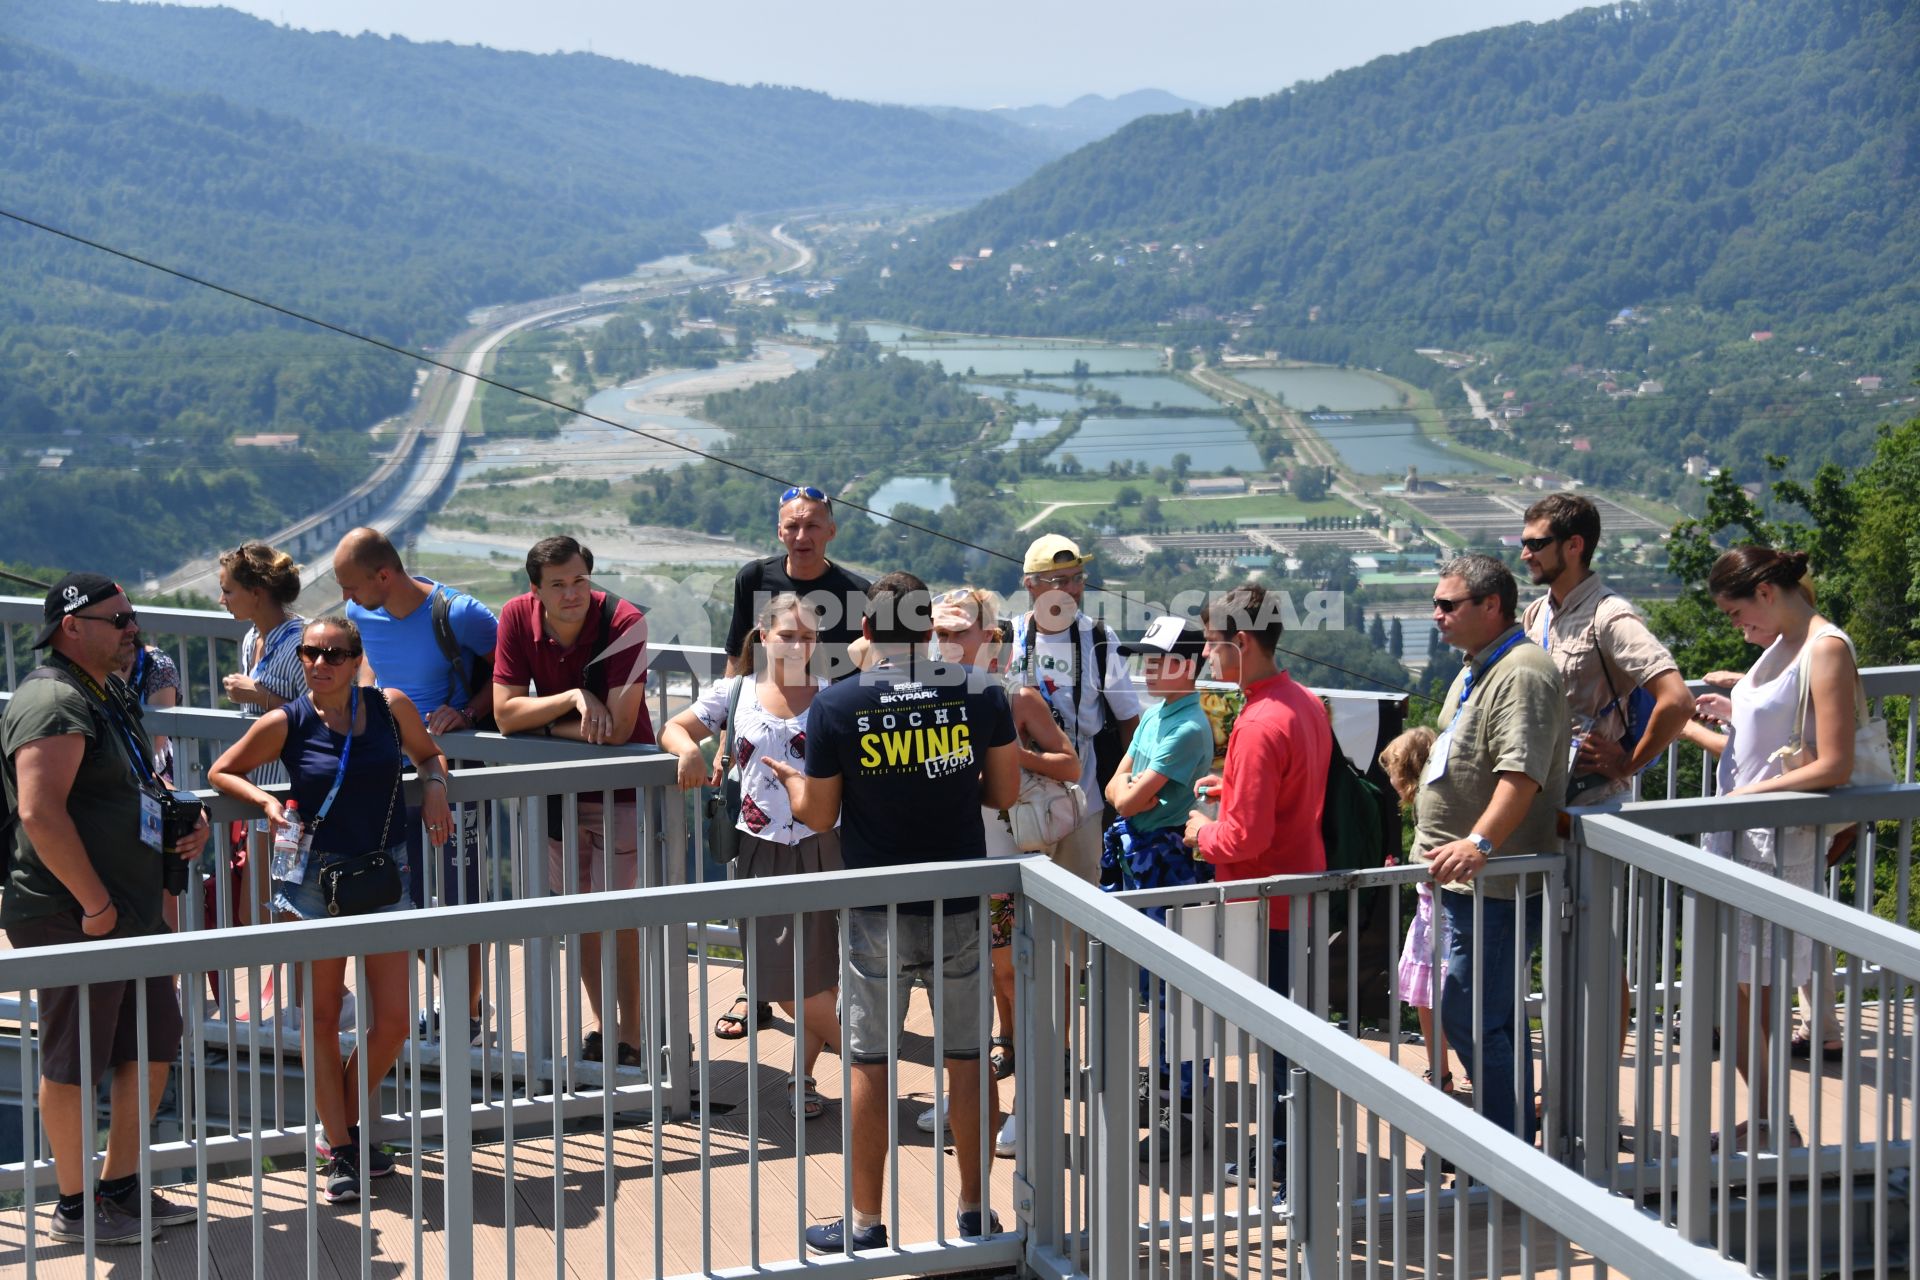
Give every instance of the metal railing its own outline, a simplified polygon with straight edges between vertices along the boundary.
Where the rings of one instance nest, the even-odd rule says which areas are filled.
[[[1410,1259],[1405,1240],[1414,1227],[1464,1274],[1502,1274],[1601,1259],[1634,1275],[1703,1277],[1740,1274],[1515,1137],[1417,1087],[1400,1067],[1147,917],[1036,859],[624,891],[416,912],[404,916],[246,928],[0,954],[0,988],[22,993],[23,1043],[33,1041],[28,989],[64,984],[299,966],[393,949],[398,925],[407,949],[436,956],[450,1004],[464,995],[466,947],[491,946],[496,957],[628,929],[661,940],[699,919],[827,916],[841,939],[838,981],[849,984],[849,913],[874,908],[892,957],[906,902],[948,899],[945,911],[985,923],[991,893],[1019,893],[1016,1168],[1010,1183],[985,1172],[982,1221],[1005,1209],[1007,1230],[964,1240],[946,1224],[954,1186],[937,1146],[932,1153],[932,1230],[913,1229],[910,1197],[927,1195],[924,1170],[908,1190],[911,1112],[888,1106],[884,1216],[896,1231],[887,1250],[815,1262],[844,1275],[916,1275],[1020,1263],[1042,1276],[1200,1274],[1234,1251],[1261,1274],[1372,1275]],[[685,1071],[703,1105],[681,1114],[645,1081],[599,1086],[536,1069],[537,1051],[492,1068],[485,1052],[442,1054],[438,1099],[424,1092],[420,1042],[411,1041],[392,1090],[359,1080],[372,1138],[400,1145],[412,1240],[375,1242],[372,1195],[346,1212],[359,1229],[346,1251],[361,1261],[474,1274],[478,1237],[493,1265],[563,1266],[671,1275],[670,1245],[685,1274],[784,1270],[804,1258],[806,1222],[850,1211],[854,1142],[811,1147],[806,1123],[778,1123],[789,1096],[750,1048],[745,1064],[718,1059],[704,1031]],[[311,1108],[282,1119],[265,1106],[263,1073],[251,1072],[251,1122],[215,1127],[206,1100],[214,1085],[204,1046],[189,1046],[177,1069],[192,1112],[180,1138],[140,1146],[142,1185],[169,1167],[193,1170],[184,1194],[239,1219],[216,1263],[205,1227],[163,1259],[203,1274],[248,1255],[257,1274],[299,1240],[308,1274],[327,1274],[341,1239],[314,1163],[269,1173],[262,1159],[307,1152],[316,1138]],[[1290,1058],[1284,1102],[1292,1114],[1286,1202],[1223,1183],[1227,1112],[1214,1119],[1216,1160],[1142,1215],[1135,1112],[1142,1047],[1141,970],[1172,993],[1218,1069],[1219,1096],[1235,1098],[1237,1137],[1264,1131],[1277,1090],[1268,1051]],[[985,1028],[989,990],[980,981],[935,999],[927,1042],[888,1023],[884,1068],[886,1097],[898,1097],[905,1075],[948,1058],[942,1037],[963,1012],[939,1000],[970,999]],[[656,1029],[714,1005],[716,961],[697,934],[690,949],[645,948],[682,965],[689,999],[677,1014],[650,1004],[644,1053],[651,1064],[668,1046]],[[512,1037],[562,1036],[564,989],[554,968],[543,1013],[532,990],[502,981],[501,1023]],[[0,1231],[0,1264],[37,1274],[49,1248],[20,1219]],[[1418,1145],[1430,1177],[1419,1190],[1386,1182],[1388,1153]],[[532,789],[538,774],[483,770],[458,780],[456,791]],[[554,1212],[532,1236],[518,1230],[516,1203],[550,1190]],[[49,1169],[31,1163],[4,1171],[44,1206]],[[500,1178],[508,1190],[497,1211],[480,1217],[476,1186]],[[753,997],[765,971],[749,939],[742,974]],[[905,980],[886,964],[887,1007],[905,1009]],[[160,1264],[166,1240],[140,1245],[142,1273]],[[974,1107],[983,1166],[993,1109]],[[719,1099],[744,1092],[744,1117],[722,1114]],[[803,951],[793,958],[794,990],[808,990]],[[1436,1161],[1454,1166],[1454,1187],[1438,1189]],[[849,1044],[851,1010],[842,1001],[837,1039]],[[987,1072],[974,1073],[983,1105],[994,1090]],[[856,1088],[840,1058],[839,1098]],[[806,1038],[804,1003],[796,1008],[795,1041]],[[366,991],[366,960],[354,959],[357,989]],[[1276,1167],[1263,1155],[1253,1168],[1265,1180]]]
[[[1745,1262],[1758,1274],[1887,1273],[1906,1266],[1920,1212],[1910,1190],[1915,1099],[1920,1093],[1914,998],[1920,979],[1920,941],[1909,927],[1877,917],[1866,897],[1887,831],[1897,831],[1899,919],[1907,919],[1912,824],[1920,812],[1920,787],[1904,786],[1630,805],[1615,814],[1577,814],[1569,868],[1578,905],[1570,961],[1578,975],[1567,1137],[1577,1165],[1589,1178],[1652,1207],[1686,1236]],[[1850,905],[1768,874],[1682,842],[1703,832],[1757,830],[1826,850],[1831,832],[1858,822],[1861,896]],[[1807,1061],[1798,1064],[1793,1048],[1794,1004],[1806,1025]]]

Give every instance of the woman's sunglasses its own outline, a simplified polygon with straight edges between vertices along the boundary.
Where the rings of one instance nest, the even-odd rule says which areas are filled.
[[[361,655],[362,649],[333,646],[316,646],[303,644],[297,648],[296,652],[303,661],[310,663],[323,663],[330,666],[339,666]]]

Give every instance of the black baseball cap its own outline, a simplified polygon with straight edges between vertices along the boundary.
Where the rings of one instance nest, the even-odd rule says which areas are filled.
[[[32,648],[39,649],[49,644],[62,619],[96,603],[110,599],[123,593],[121,587],[111,579],[97,573],[79,572],[69,574],[56,583],[45,597],[42,626],[36,635]]]
[[[1128,656],[1154,654],[1199,658],[1203,655],[1205,640],[1204,630],[1196,623],[1176,615],[1163,615],[1152,622],[1140,640],[1123,642],[1119,647],[1121,653]]]

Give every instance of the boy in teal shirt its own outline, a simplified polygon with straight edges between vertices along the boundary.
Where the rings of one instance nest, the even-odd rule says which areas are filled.
[[[1127,753],[1106,788],[1105,799],[1121,817],[1105,833],[1105,861],[1120,868],[1124,889],[1171,887],[1212,879],[1212,866],[1194,858],[1183,842],[1186,816],[1196,803],[1192,785],[1211,768],[1215,748],[1212,728],[1195,692],[1204,643],[1204,631],[1193,623],[1169,614],[1155,620],[1140,641],[1121,644],[1122,654],[1142,656],[1142,676],[1148,693],[1161,700],[1143,713]]]
[[[1212,881],[1213,866],[1195,858],[1183,839],[1187,814],[1196,805],[1193,784],[1210,770],[1214,756],[1214,732],[1194,689],[1203,658],[1204,632],[1198,625],[1170,615],[1156,619],[1140,641],[1120,645],[1122,654],[1142,656],[1141,673],[1148,693],[1160,700],[1143,712],[1128,751],[1105,790],[1106,800],[1121,817],[1105,832],[1104,864],[1121,870],[1121,889],[1162,888]],[[1159,1088],[1142,1082],[1139,1123],[1158,1127],[1159,1135],[1140,1140],[1140,1158],[1164,1160],[1189,1154],[1192,1140],[1193,1066],[1181,1062],[1177,1112],[1172,1099],[1163,1041]],[[1147,908],[1148,915],[1164,924],[1167,914],[1164,908]]]

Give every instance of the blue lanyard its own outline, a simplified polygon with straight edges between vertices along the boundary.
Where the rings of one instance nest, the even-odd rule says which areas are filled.
[[[254,665],[249,677],[257,683],[285,645],[286,639],[298,636],[300,632],[295,619],[289,618],[278,627],[272,635],[282,637],[278,642],[273,642],[270,635],[267,643],[263,643],[261,659]],[[293,630],[288,632],[290,626]]]
[[[63,661],[62,665],[85,684],[89,692],[100,704],[119,731],[126,746],[130,771],[137,788],[159,787],[161,784],[138,734],[134,731],[114,697],[101,687],[86,671],[71,663]]]
[[[332,785],[311,824],[316,827],[325,820],[346,776],[357,715],[359,685],[351,687],[347,732]]]
[[[1485,673],[1518,642],[1526,638],[1523,628],[1511,636],[1492,653],[1477,669],[1470,664],[1467,668],[1462,688],[1453,718],[1449,725],[1449,731],[1469,699],[1476,683],[1477,677]]]

